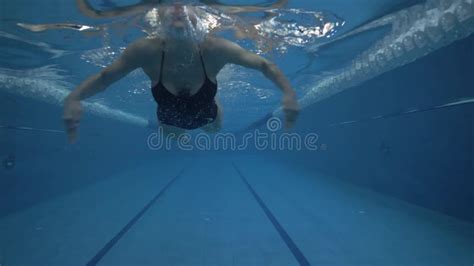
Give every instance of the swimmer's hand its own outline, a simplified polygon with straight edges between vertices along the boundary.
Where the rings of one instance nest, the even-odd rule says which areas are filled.
[[[282,108],[285,115],[285,128],[291,128],[294,126],[298,116],[300,110],[295,93],[291,92],[292,93],[285,93],[282,100]]]
[[[63,120],[65,124],[69,142],[72,143],[76,142],[77,136],[77,128],[78,128],[82,112],[82,108],[79,100],[73,99],[67,97],[64,102],[64,109]]]

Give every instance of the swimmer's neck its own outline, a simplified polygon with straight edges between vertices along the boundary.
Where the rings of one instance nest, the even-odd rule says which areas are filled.
[[[175,52],[182,53],[186,51],[188,52],[192,52],[196,51],[200,48],[199,47],[198,43],[194,40],[180,39],[167,39],[169,40],[165,40],[165,48],[164,46],[165,51],[170,52]]]

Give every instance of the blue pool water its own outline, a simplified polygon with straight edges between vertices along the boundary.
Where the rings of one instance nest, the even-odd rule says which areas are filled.
[[[276,24],[261,24],[277,38],[276,30],[288,27],[273,51],[261,54],[276,63],[288,77],[297,93],[302,110],[295,128],[288,132],[283,131],[279,90],[258,72],[234,66],[226,67],[218,77],[219,96],[224,112],[223,131],[215,136],[191,131],[189,143],[162,142],[156,128],[155,105],[150,92],[150,83],[140,71],[134,72],[104,92],[87,100],[77,143],[68,145],[61,118],[63,97],[84,79],[110,63],[131,42],[144,34],[132,17],[97,19],[85,17],[72,1],[45,0],[36,2],[21,0],[0,3],[0,160],[0,265],[372,265],[444,265],[474,265],[474,100],[472,66],[474,59],[474,2],[470,0],[379,0],[331,0],[313,1],[291,0],[277,12]],[[17,24],[71,23],[105,28],[99,32],[62,29],[32,32]],[[94,8],[106,10],[136,3],[128,0],[90,0]],[[333,23],[334,30],[321,37],[298,34],[293,25],[305,33],[323,23]],[[221,5],[270,5],[273,1],[257,2],[238,0],[206,2]],[[255,53],[261,48],[254,42],[239,39],[239,44]],[[235,36],[225,31],[224,37],[235,41]],[[241,15],[244,21],[251,21],[252,15]]]

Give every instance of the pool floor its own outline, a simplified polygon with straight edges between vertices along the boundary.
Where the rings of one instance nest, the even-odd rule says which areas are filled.
[[[203,155],[198,158],[182,157],[178,165],[176,158],[160,158],[155,161],[138,164],[135,168],[67,194],[0,218],[0,265],[194,265],[417,265],[470,266],[474,264],[474,225],[439,213],[435,212],[299,167],[284,163],[281,159],[254,155]]]

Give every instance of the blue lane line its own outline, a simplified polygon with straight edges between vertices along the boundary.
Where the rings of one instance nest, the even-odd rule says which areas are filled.
[[[302,266],[309,266],[310,264],[309,262],[301,251],[293,241],[289,235],[286,231],[278,221],[260,197],[252,187],[239,169],[234,162],[232,164],[235,169],[242,179],[256,200],[279,234],[298,262]]]
[[[95,266],[111,249],[115,245],[131,228],[145,213],[149,209],[166,191],[178,178],[185,171],[182,168],[181,170],[154,198],[144,206],[144,208],[133,217],[114,237],[87,263],[87,266]]]

